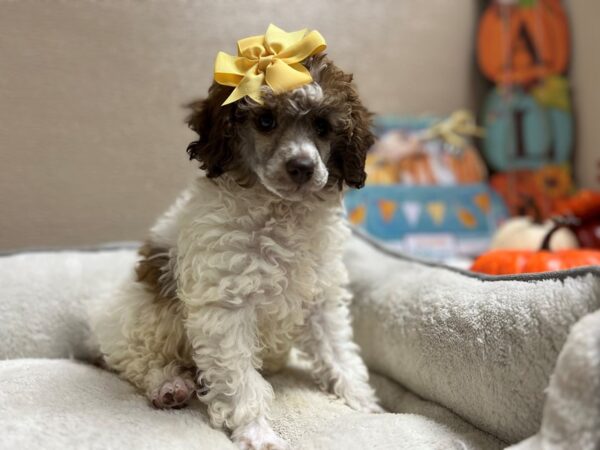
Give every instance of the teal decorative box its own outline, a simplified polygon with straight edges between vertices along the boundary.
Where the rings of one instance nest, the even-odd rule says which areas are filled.
[[[349,191],[345,197],[345,204],[350,222],[363,229],[372,236],[396,248],[414,255],[437,259],[460,256],[474,256],[486,250],[493,234],[500,222],[508,217],[507,211],[500,197],[486,184],[468,184],[443,186],[369,185],[360,190]]]

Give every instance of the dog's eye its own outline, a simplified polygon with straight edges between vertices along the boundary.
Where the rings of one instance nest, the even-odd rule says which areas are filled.
[[[330,125],[328,121],[326,119],[322,118],[317,118],[314,122],[315,131],[319,137],[323,137],[327,135],[330,130]]]
[[[265,111],[258,116],[256,120],[256,126],[260,131],[265,132],[272,130],[276,127],[276,120],[271,111]]]

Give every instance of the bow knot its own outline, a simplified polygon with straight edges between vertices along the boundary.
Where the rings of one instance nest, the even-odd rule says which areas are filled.
[[[265,56],[260,56],[258,62],[258,67],[257,67],[259,72],[265,72],[269,65],[272,64],[275,55],[269,55]]]
[[[309,32],[305,29],[288,33],[272,24],[268,27],[265,35],[249,37],[238,41],[238,57],[230,55],[223,52],[218,52],[215,64],[215,81],[221,85],[236,87],[222,105],[229,104],[247,96],[262,104],[261,93],[261,87],[266,84],[276,93],[288,91],[312,82],[312,77],[306,68],[300,63],[309,57],[324,50],[326,46],[325,40],[317,30]]]

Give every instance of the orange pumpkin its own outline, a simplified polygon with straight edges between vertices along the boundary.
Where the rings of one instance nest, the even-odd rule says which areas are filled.
[[[569,58],[570,43],[567,17],[559,0],[515,0],[512,4],[495,0],[485,11],[480,22],[477,43],[477,54],[480,67],[485,76],[498,84],[527,84],[551,75],[566,72]]]
[[[482,255],[476,259],[471,268],[472,271],[493,275],[507,275],[523,273],[534,273],[570,269],[575,267],[600,265],[600,251],[588,249],[569,249],[554,251],[549,250],[550,239],[555,232],[566,225],[558,222],[547,234],[539,251],[523,250],[493,250]]]

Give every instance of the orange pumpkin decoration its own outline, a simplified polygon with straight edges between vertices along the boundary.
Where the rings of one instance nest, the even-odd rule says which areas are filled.
[[[514,0],[513,4],[495,1],[485,11],[480,22],[477,44],[478,61],[482,72],[491,80],[500,84],[527,84],[554,74],[563,73],[567,68],[569,57],[570,43],[567,17],[559,0]]]
[[[550,251],[549,246],[552,235],[559,229],[567,225],[563,223],[558,223],[547,234],[539,251],[521,250],[493,250],[482,255],[476,259],[471,268],[472,271],[493,275],[507,275],[523,273],[534,273],[570,269],[576,267],[600,265],[600,251],[588,249],[569,249],[554,251]]]

